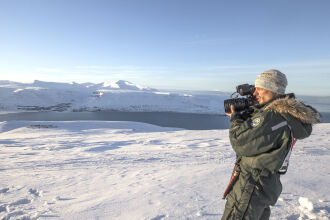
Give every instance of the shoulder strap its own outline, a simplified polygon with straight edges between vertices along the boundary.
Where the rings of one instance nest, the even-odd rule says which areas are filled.
[[[290,125],[288,124],[286,125],[289,127],[291,136],[291,145],[290,149],[287,154],[281,166],[281,167],[278,172],[279,174],[284,175],[287,171],[289,165],[289,161],[293,147],[296,142],[296,139],[294,138],[292,130]]]

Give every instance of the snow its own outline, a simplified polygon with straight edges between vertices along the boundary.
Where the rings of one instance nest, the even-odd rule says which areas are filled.
[[[7,81],[0,81],[0,111],[28,111],[32,110],[41,111],[49,110],[56,111],[91,111],[102,110],[107,111],[112,110],[141,112],[142,111],[148,112],[153,111],[181,112],[192,113],[223,114],[223,100],[230,96],[225,93],[215,92],[207,94],[194,94],[165,91],[161,91],[122,80],[115,82],[91,83],[69,83],[45,82],[36,80],[32,83],[22,83]]]
[[[137,122],[99,121],[42,121],[2,121],[0,125],[0,219],[151,219],[155,220],[176,219],[220,219],[224,209],[225,201],[220,199],[224,190],[228,183],[235,159],[235,155],[230,145],[227,130],[189,130],[161,127]],[[89,83],[66,83],[35,81],[31,84],[0,80],[0,115],[20,111],[87,111],[110,110],[148,112],[157,111],[214,114],[223,114],[223,102],[230,94],[218,92],[163,91],[122,80],[115,82]],[[329,219],[330,206],[329,173],[330,124],[324,123],[315,126],[311,137],[297,142],[293,151],[288,172],[282,177],[283,191],[276,205],[272,209],[271,219],[300,219]],[[317,108],[329,113],[330,97],[301,97],[309,104],[317,103]]]
[[[98,122],[94,121],[50,122],[9,121],[0,123],[0,219],[155,219],[220,219],[224,209],[225,202],[221,197],[230,177],[235,157],[230,145],[227,130],[201,130],[197,131],[160,127],[148,124],[133,122]],[[282,176],[283,192],[278,202],[272,209],[271,219],[329,219],[330,206],[329,173],[330,124],[323,123],[315,126],[311,137],[297,142],[291,157],[289,169],[286,175]]]
[[[312,202],[307,199],[309,198],[301,197],[300,197],[298,201],[299,201],[300,207],[304,209],[308,209],[306,210],[310,212],[313,211],[314,207],[313,208],[313,204]]]

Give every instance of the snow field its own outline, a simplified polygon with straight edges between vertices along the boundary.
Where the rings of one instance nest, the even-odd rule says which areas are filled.
[[[0,122],[0,219],[151,219],[155,220],[166,219],[220,219],[223,211],[225,202],[221,197],[230,177],[235,158],[229,142],[228,130],[220,130],[196,131],[159,127],[147,124],[131,122],[13,122]],[[315,126],[311,137],[302,141],[298,141],[293,152],[288,173],[282,177],[283,192],[278,202],[272,209],[272,219],[328,219],[330,210],[329,175],[328,171],[329,163],[330,124],[320,124]]]

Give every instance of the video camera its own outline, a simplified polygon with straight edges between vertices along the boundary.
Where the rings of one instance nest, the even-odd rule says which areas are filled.
[[[230,106],[233,105],[236,112],[238,112],[242,114],[243,115],[247,115],[251,113],[252,113],[251,105],[252,106],[254,105],[258,102],[253,94],[256,88],[252,85],[247,84],[243,84],[236,87],[236,92],[235,92],[231,95],[231,99],[224,100],[224,105],[225,113],[231,113],[231,111]],[[241,96],[247,96],[244,98],[238,98],[239,94]],[[233,95],[235,95],[234,99]]]

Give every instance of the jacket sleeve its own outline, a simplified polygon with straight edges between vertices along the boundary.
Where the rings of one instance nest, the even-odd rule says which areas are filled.
[[[293,132],[293,136],[297,139],[302,139],[306,138],[311,135],[312,131],[312,126],[311,124],[303,123],[297,119],[293,117],[288,114],[283,114],[282,116],[286,119],[291,127]]]
[[[237,113],[233,113],[231,120],[230,134],[229,134],[231,143],[234,150],[238,156],[255,156],[278,148],[282,145],[283,141],[283,137],[288,137],[287,140],[288,140],[290,132],[287,126],[280,127],[279,129],[274,130],[274,126],[275,126],[285,121],[283,118],[275,114],[268,112],[263,112],[255,115],[253,117],[246,120],[241,119]]]

